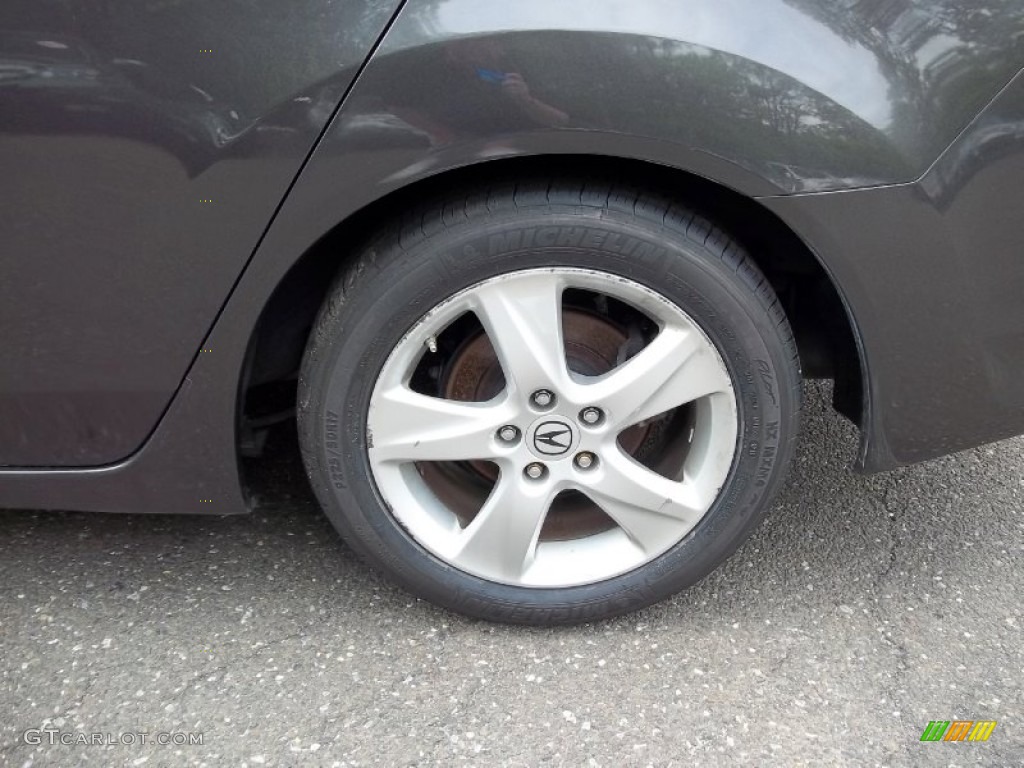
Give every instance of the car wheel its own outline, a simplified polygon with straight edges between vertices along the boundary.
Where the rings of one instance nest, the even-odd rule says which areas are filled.
[[[770,285],[737,243],[700,216],[668,199],[611,185],[560,180],[492,187],[428,205],[366,246],[331,287],[305,353],[299,391],[300,442],[312,486],[332,523],[358,553],[414,594],[459,612],[496,621],[538,624],[571,623],[605,618],[651,604],[697,582],[735,550],[762,517],[784,475],[798,429],[800,373],[793,335]]]

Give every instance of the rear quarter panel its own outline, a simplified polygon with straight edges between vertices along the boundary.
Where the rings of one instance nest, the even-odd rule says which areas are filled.
[[[87,472],[0,472],[0,498],[10,506],[59,505],[130,511],[238,512],[246,509],[237,475],[235,411],[246,346],[267,299],[299,257],[339,223],[396,190],[451,169],[529,155],[608,155],[667,165],[709,178],[748,195],[782,200],[819,199],[848,189],[913,185],[1019,69],[1022,9],[1017,3],[992,0],[976,3],[929,0],[718,0],[611,2],[528,0],[505,4],[457,0],[412,0],[402,10],[296,182],[202,346],[216,352],[197,355],[181,389],[145,447],[126,462]],[[880,263],[847,252],[849,285]],[[878,315],[868,293],[847,296],[854,317]],[[885,444],[885,419],[867,423],[866,444]],[[500,84],[506,74],[517,73],[529,94],[511,94]],[[881,452],[873,469],[895,464],[894,454]],[[331,34],[329,24],[315,34]]]

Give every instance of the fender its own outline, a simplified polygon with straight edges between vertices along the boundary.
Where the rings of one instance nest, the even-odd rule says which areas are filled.
[[[899,184],[918,179],[1014,74],[1012,25],[1004,16],[1021,13],[990,2],[993,17],[968,48],[945,44],[951,23],[937,2],[928,10],[883,3],[873,10],[814,0],[652,0],[643,3],[528,0],[502,5],[456,0],[441,3],[413,0],[404,8],[361,75],[278,212],[202,347],[213,351],[197,356],[163,420],[143,448],[121,464],[81,471],[0,473],[0,492],[9,506],[45,506],[73,496],[79,508],[121,511],[237,513],[246,511],[236,460],[236,408],[246,346],[261,311],[277,284],[302,255],[340,222],[393,191],[433,175],[498,158],[552,154],[602,155],[662,164],[707,178],[748,196],[761,198]],[[992,66],[968,66],[981,58]]]

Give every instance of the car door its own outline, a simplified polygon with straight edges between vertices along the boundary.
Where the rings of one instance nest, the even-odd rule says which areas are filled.
[[[0,466],[91,466],[115,462],[136,450],[155,426],[196,354],[217,354],[217,349],[200,349],[204,337],[320,133],[400,3],[396,0],[220,0],[5,0],[0,6],[0,331]]]

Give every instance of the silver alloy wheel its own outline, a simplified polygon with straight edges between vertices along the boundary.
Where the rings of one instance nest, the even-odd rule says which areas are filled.
[[[729,476],[737,448],[738,422],[735,392],[723,359],[709,338],[684,311],[652,290],[619,276],[585,268],[528,269],[491,278],[461,291],[432,309],[406,334],[386,360],[371,397],[367,421],[370,470],[379,493],[400,524],[423,548],[453,567],[491,581],[525,587],[566,587],[603,581],[646,564],[681,541],[709,510]],[[653,321],[659,330],[644,347],[613,369],[599,376],[583,376],[570,370],[563,337],[562,295],[570,287],[618,299]],[[505,388],[488,402],[465,402],[422,394],[411,387],[413,371],[437,346],[437,336],[468,311],[477,316],[500,361]],[[618,438],[626,429],[690,404],[695,412],[681,464],[670,476],[649,468],[623,450]],[[467,525],[431,490],[419,468],[426,462],[488,461],[498,467],[498,478],[478,512]],[[610,529],[568,540],[540,540],[542,525],[555,497],[576,490],[591,500],[616,524]],[[542,389],[555,395],[552,407],[538,408],[532,396]],[[600,408],[601,422],[589,425],[580,416],[588,408]],[[512,442],[500,438],[502,428],[514,425],[523,438]],[[534,479],[525,470],[538,462],[546,471]],[[574,458],[588,453],[593,461],[584,469]]]

